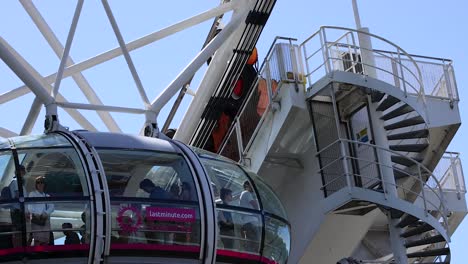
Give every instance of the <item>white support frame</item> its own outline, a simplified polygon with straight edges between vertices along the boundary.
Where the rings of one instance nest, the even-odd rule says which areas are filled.
[[[50,27],[34,5],[31,0],[20,0],[20,2],[52,49],[59,59],[64,52],[64,48]],[[93,104],[102,105],[102,102],[83,75],[79,72],[72,75],[73,79],[81,90],[89,102]],[[121,130],[114,119],[108,112],[98,111],[97,113],[109,131],[116,132],[121,132]],[[12,90],[11,98],[5,98],[5,101],[0,100],[0,104],[6,102],[28,93],[30,91],[24,86],[19,88]],[[67,67],[75,64],[71,56],[68,56],[66,63]]]
[[[55,80],[53,89],[51,93],[51,96],[55,99],[59,89],[61,82],[63,74],[63,71],[66,64],[67,59],[68,59],[71,46],[73,40],[77,25],[81,12],[84,0],[78,0],[73,19],[70,28],[65,47],[57,73],[56,80]]]
[[[18,76],[41,101],[46,107],[46,113],[51,114],[56,114],[57,112],[55,101],[48,91],[52,89],[51,85],[45,82],[41,75],[23,58],[2,38],[0,36],[0,57]],[[90,122],[75,109],[66,109],[67,113],[85,129],[93,131],[97,130]],[[59,92],[57,99],[64,102],[68,102]],[[33,109],[32,114],[38,113],[40,109]]]
[[[140,78],[136,70],[136,68],[130,55],[122,35],[118,26],[115,18],[107,1],[108,0],[101,0],[107,16],[110,22],[123,54],[136,85],[141,98],[145,106],[148,106],[149,100],[144,89]]]
[[[41,103],[45,104],[47,116],[57,115],[57,106],[64,108],[70,115],[82,128],[93,131],[97,130],[77,109],[95,110],[107,128],[112,132],[121,132],[121,130],[109,112],[116,112],[146,115],[146,124],[151,123],[156,127],[158,114],[164,106],[192,77],[207,60],[222,46],[231,46],[223,50],[232,50],[236,42],[231,40],[233,33],[237,32],[245,17],[255,1],[247,0],[227,1],[216,7],[130,42],[125,42],[111,8],[107,0],[100,0],[120,46],[78,63],[73,62],[70,52],[82,9],[84,1],[78,0],[64,47],[35,6],[31,0],[20,0],[21,4],[52,49],[60,59],[60,64],[56,73],[43,77],[3,39],[1,39],[2,58],[13,71],[26,84],[0,95],[0,103],[5,103],[27,94],[31,91],[37,96],[22,127],[20,134],[29,134],[37,121]],[[129,52],[137,49],[221,15],[234,10],[231,20],[224,28],[186,67],[154,100],[150,103]],[[125,59],[144,105],[143,109],[104,105],[84,77],[81,72],[122,55]],[[71,76],[88,100],[89,104],[69,102],[58,92],[62,79]],[[0,136],[17,134],[4,131]],[[55,83],[52,88],[51,83]]]

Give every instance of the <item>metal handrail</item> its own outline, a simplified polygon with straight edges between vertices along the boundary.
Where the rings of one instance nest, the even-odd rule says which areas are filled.
[[[365,179],[377,180],[376,181],[383,183],[391,184],[401,189],[424,199],[424,200],[435,208],[438,208],[439,212],[442,212],[446,210],[441,210],[441,208],[444,209],[443,203],[441,202],[439,206],[431,202],[426,200],[424,196],[424,193],[420,194],[412,190],[399,185],[395,184],[376,178],[353,173],[344,173],[339,176],[351,175]],[[382,166],[389,168],[393,168],[392,166],[385,165],[380,163],[376,161],[372,161],[349,156],[345,156],[337,159],[327,164],[327,166],[335,162],[343,159],[347,160],[348,159],[367,162],[370,164]],[[415,179],[420,182],[423,181],[409,172],[396,168],[394,168],[405,174],[409,177]],[[330,181],[325,185],[322,186],[321,189],[326,189],[327,186],[343,178],[341,177],[336,177]],[[423,185],[427,185],[427,188],[433,192],[440,201],[442,201],[442,198],[435,190],[426,184]],[[326,168],[324,167],[318,171],[322,171]],[[425,210],[426,208],[428,206],[425,206]]]
[[[448,228],[447,214],[447,210],[444,197],[443,190],[438,179],[433,174],[433,173],[422,164],[410,157],[405,156],[395,151],[367,143],[345,139],[338,139],[318,152],[315,156],[319,157],[322,153],[338,143],[343,144],[357,144],[384,151],[391,153],[393,155],[404,157],[418,167],[418,170],[414,172],[410,172],[387,164],[381,164],[377,159],[373,160],[362,159],[346,155],[341,155],[334,160],[321,167],[318,172],[321,172],[333,164],[340,160],[353,160],[362,161],[389,168],[398,170],[407,175],[417,183],[418,181],[421,185],[421,189],[420,194],[403,186],[385,181],[381,178],[373,178],[362,175],[357,175],[351,172],[346,171],[339,177],[332,179],[321,187],[321,189],[325,189],[330,185],[340,179],[344,180],[343,176],[346,177],[355,176],[363,178],[368,178],[382,183],[383,184],[391,184],[404,191],[407,193],[413,194],[421,198],[423,202],[425,211],[427,212],[427,204],[429,204],[438,210],[443,219],[444,228]],[[425,198],[425,191],[431,191],[439,201],[439,206]],[[428,184],[429,179],[434,182],[435,186],[433,187]],[[422,175],[428,178],[424,180]],[[345,186],[341,186],[340,189],[347,187]],[[346,181],[349,183],[354,184],[350,181]],[[405,198],[399,197],[405,200]]]
[[[371,67],[373,67],[373,68],[381,71],[387,73],[396,77],[400,80],[404,82],[408,85],[415,91],[416,91],[416,94],[421,95],[419,91],[410,83],[408,82],[403,78],[402,77],[393,75],[393,73],[387,70],[380,67],[375,66],[361,61],[361,62],[355,64],[359,64]],[[344,61],[353,62],[355,61],[340,58],[336,58],[332,57],[331,60],[339,60]],[[416,77],[412,72],[411,74],[416,78]],[[402,67],[406,68],[406,66],[402,65]]]
[[[368,35],[372,37],[376,38],[393,46],[403,53],[404,55],[410,59],[410,60],[414,65],[417,70],[419,78],[419,82],[422,90],[422,93],[425,94],[424,91],[424,87],[423,87],[421,70],[420,69],[416,62],[409,53],[408,53],[402,48],[396,44],[384,38],[374,34],[367,32],[354,29],[350,28],[334,26],[322,26],[321,28],[337,29],[344,30],[352,31],[361,34]]]
[[[371,50],[366,48],[353,45],[349,44],[337,43],[338,45],[336,46],[344,47],[348,47],[357,48],[368,51],[373,52],[393,61],[394,61],[399,64],[405,69],[417,80],[418,80],[418,76],[415,75],[408,67],[403,64],[397,62],[396,59],[385,54],[383,53],[387,53],[396,54],[398,53],[390,52],[383,52],[379,50]],[[357,63],[361,64],[375,68],[393,75],[393,73],[387,70],[373,65],[367,64],[366,63],[361,61]],[[408,85],[412,86],[412,87],[418,94],[422,91],[419,91],[411,84],[407,82]],[[403,81],[406,81],[401,77],[399,76],[395,76],[398,78]],[[352,60],[348,60],[346,61],[350,61]]]
[[[306,51],[306,44],[320,33],[324,32],[328,29],[344,30],[348,31],[345,33],[354,32],[361,34],[365,34],[378,39],[394,47],[398,51],[397,53],[403,55],[409,59],[409,60],[414,66],[418,74],[415,74],[404,65],[399,62],[397,62],[414,76],[419,85],[419,90],[414,88],[417,92],[417,94],[421,96],[425,103],[425,98],[424,85],[422,81],[422,76],[421,71],[415,60],[403,49],[394,43],[386,39],[371,33],[361,31],[353,29],[343,27],[331,26],[322,26],[319,31],[316,32],[299,45]],[[319,50],[323,49],[324,47],[323,43],[334,43],[332,42],[327,42],[322,39],[320,39],[321,46]],[[306,66],[308,67],[308,62],[312,56],[305,58],[306,62]],[[330,59],[327,54],[322,60],[326,61]],[[306,72],[307,76],[311,76],[311,72]],[[374,65],[366,65],[368,66],[376,68]],[[365,49],[364,47],[358,47],[361,49]],[[324,48],[328,50],[329,46]],[[375,50],[371,50],[371,52],[375,52]],[[403,78],[403,80],[406,85],[406,80],[405,82]],[[339,38],[343,38],[344,34],[343,36]],[[318,53],[316,51],[314,54]],[[360,62],[362,64],[366,63]],[[319,69],[318,67],[315,71]],[[412,86],[409,82],[408,84]],[[328,69],[325,71],[328,72]],[[395,74],[389,73],[393,75]]]
[[[442,172],[439,182],[441,183],[443,190],[452,192],[456,192],[458,199],[467,192],[463,173],[463,169],[461,166],[461,161],[459,157],[460,154],[457,152],[445,152],[441,160],[448,160],[449,164]],[[453,188],[449,188],[445,187],[446,182],[450,182],[451,176],[453,179],[453,184],[454,184]]]

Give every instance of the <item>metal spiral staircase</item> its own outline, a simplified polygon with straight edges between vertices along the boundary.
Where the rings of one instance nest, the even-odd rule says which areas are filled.
[[[423,117],[416,112],[413,108],[402,100],[392,96],[379,93],[373,100],[377,106],[376,110],[382,112],[381,118],[385,124],[384,128],[387,132],[387,138],[389,142],[389,149],[401,153],[402,155],[391,154],[391,159],[393,166],[393,173],[396,181],[404,181],[410,176],[418,176],[415,172],[424,160],[425,155],[430,155],[433,153],[426,153],[430,143],[429,137],[430,133],[428,126]],[[410,259],[417,259],[417,263],[450,263],[450,250],[445,237],[437,231],[435,227],[408,213],[401,211],[390,209],[390,216],[397,221],[394,227],[401,231],[400,237],[405,240],[404,245],[407,250],[407,257]],[[433,213],[434,218],[440,217],[442,220],[441,225],[446,227],[446,223],[440,215],[445,213],[445,211],[438,212],[425,209],[429,213]],[[419,167],[419,175],[421,180],[425,181],[429,180],[430,171],[425,172],[421,172]],[[434,258],[434,262],[419,262],[427,258]],[[416,192],[421,192],[423,188],[411,187]],[[409,155],[412,159],[405,158]],[[438,260],[443,259],[445,260],[442,262]]]
[[[450,82],[454,83],[454,77],[449,75],[448,67],[441,65],[444,70],[438,83],[433,87],[428,97],[424,90],[424,82],[419,67],[422,62],[392,43],[372,34],[336,27],[324,27],[315,34],[320,36],[320,52],[309,52],[306,46],[314,36],[305,41],[303,47],[309,81],[324,68],[326,75],[311,86],[308,93],[313,113],[315,103],[328,96],[330,107],[335,109],[334,117],[337,121],[337,130],[342,130],[352,113],[364,106],[368,108],[370,126],[375,135],[365,135],[372,138],[368,143],[359,139],[355,139],[353,133],[337,131],[337,140],[322,149],[319,142],[317,156],[321,162],[321,172],[324,183],[325,196],[329,196],[343,188],[357,187],[381,193],[388,199],[389,189],[394,189],[396,197],[407,202],[401,207],[366,198],[354,200],[334,211],[365,214],[377,206],[388,216],[389,224],[399,238],[390,238],[392,244],[399,244],[404,247],[406,258],[387,258],[380,263],[450,263],[450,256],[447,214],[442,190],[438,181],[431,173],[460,124],[458,109],[454,108],[456,89],[449,86]],[[354,39],[363,39],[363,34],[370,38],[389,44],[395,51],[375,50],[368,46],[360,47]],[[363,146],[374,150],[371,158],[357,154]],[[323,64],[317,67],[311,67],[314,63],[314,55],[321,53],[324,57]],[[433,120],[435,116],[441,115],[441,106],[448,122],[442,123]],[[331,35],[328,31],[341,31],[342,35],[327,42],[327,37]],[[373,167],[374,174],[379,176],[370,177],[369,167]],[[377,140],[377,133],[385,134],[384,139]],[[321,125],[316,113],[314,126]],[[330,163],[330,156],[333,152],[335,157]],[[432,191],[436,198],[429,197]],[[363,204],[367,206],[368,210],[363,210]],[[390,67],[386,68],[384,60]],[[432,96],[441,94],[449,96]]]

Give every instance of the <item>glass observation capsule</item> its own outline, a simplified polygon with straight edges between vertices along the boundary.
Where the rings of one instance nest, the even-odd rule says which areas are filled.
[[[62,259],[68,263],[192,263],[287,263],[290,246],[290,228],[285,211],[276,195],[258,176],[235,163],[218,155],[189,147],[179,142],[122,134],[75,131],[50,133],[45,135],[15,137],[0,141],[0,262],[22,261],[28,263],[40,262],[46,259]]]

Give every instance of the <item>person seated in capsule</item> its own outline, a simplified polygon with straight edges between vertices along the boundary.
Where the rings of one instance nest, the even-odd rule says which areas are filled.
[[[170,195],[167,191],[160,187],[155,185],[150,179],[145,178],[141,181],[139,185],[140,189],[141,189],[147,193],[149,193],[149,198],[154,199],[170,199]]]
[[[64,243],[65,245],[80,244],[80,239],[77,233],[76,232],[71,230],[73,227],[71,223],[65,222],[67,223],[63,223],[62,226],[63,232],[65,236],[65,240]]]

